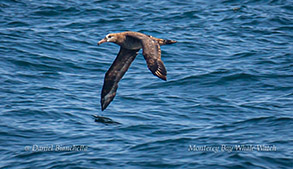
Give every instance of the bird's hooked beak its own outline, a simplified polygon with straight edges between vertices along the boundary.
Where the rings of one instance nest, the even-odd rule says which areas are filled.
[[[99,45],[103,43],[107,42],[107,38],[106,37],[104,38],[98,42],[98,46]]]

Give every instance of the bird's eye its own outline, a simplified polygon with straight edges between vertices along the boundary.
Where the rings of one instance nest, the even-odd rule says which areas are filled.
[[[112,36],[108,36],[108,38],[112,38]]]

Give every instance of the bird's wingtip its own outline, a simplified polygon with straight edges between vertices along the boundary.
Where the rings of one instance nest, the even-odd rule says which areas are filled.
[[[177,43],[177,41],[173,40],[166,40],[167,41],[164,43],[169,44]]]

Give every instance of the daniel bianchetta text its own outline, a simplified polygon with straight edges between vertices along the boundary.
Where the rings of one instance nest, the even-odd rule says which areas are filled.
[[[57,145],[51,144],[53,145],[37,145],[35,144],[31,146],[26,146],[24,147],[25,151],[40,152],[50,152],[55,151],[53,152],[64,151],[86,151],[88,150],[88,146],[82,145],[71,145],[67,146],[58,144]]]
[[[232,151],[241,152],[250,152],[254,151],[267,152],[277,151],[277,147],[274,145],[227,145],[224,144],[216,146],[198,145],[189,145],[188,150],[189,151],[209,152],[215,152],[213,153],[222,152],[234,152]]]

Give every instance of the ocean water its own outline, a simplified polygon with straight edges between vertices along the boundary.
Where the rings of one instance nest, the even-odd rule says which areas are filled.
[[[289,0],[218,0],[210,1],[202,0],[184,1],[178,0],[140,1],[77,0],[73,1],[43,0],[0,0],[0,168],[292,168],[293,160],[293,2]],[[104,75],[119,52],[119,46],[112,44],[97,46],[97,42],[110,32],[137,31],[160,38],[176,40],[176,44],[162,46],[162,57],[168,72],[168,81],[163,81],[152,75],[147,68],[141,51],[120,83],[116,97],[105,111],[100,111],[100,96]],[[102,115],[122,124],[105,124],[96,122],[91,115]]]

